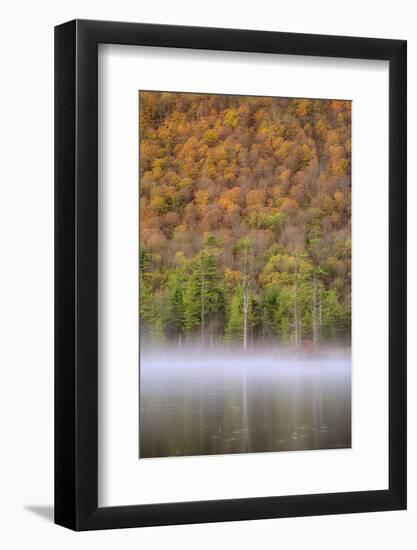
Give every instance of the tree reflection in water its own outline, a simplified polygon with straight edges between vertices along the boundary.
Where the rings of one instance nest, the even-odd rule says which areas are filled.
[[[140,415],[139,422],[140,458],[287,451],[320,449],[349,448],[351,444],[351,372],[350,355],[339,355],[317,358],[297,357],[288,358],[209,356],[165,357],[146,356],[141,358],[140,383]]]

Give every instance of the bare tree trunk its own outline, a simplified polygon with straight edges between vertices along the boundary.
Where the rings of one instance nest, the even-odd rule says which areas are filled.
[[[244,306],[244,319],[243,338],[243,349],[245,353],[247,349],[247,314],[246,303]],[[245,298],[244,296],[244,300],[245,302]]]
[[[317,345],[318,341],[318,337],[317,314],[317,286],[316,275],[316,271],[314,268],[313,277],[313,282],[312,305],[312,314],[313,336],[313,345]]]
[[[202,263],[201,276],[201,344],[203,347],[204,343],[205,321],[204,294],[205,277],[203,264]]]
[[[322,321],[322,291],[320,287],[319,292],[319,325],[320,331],[321,333]]]
[[[247,272],[247,248],[245,247],[244,265],[243,282],[243,312],[244,316],[243,337],[243,351],[246,352],[247,350],[247,330],[248,332],[247,322],[249,302],[249,284]]]
[[[298,347],[299,341],[298,331],[299,327],[298,326],[298,269],[296,266],[295,275],[294,296],[294,346],[297,350]]]

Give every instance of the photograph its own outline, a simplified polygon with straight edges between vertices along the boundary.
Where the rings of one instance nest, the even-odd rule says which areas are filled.
[[[139,398],[139,459],[146,458],[351,448],[351,100],[274,97],[139,90],[139,329],[140,333]]]

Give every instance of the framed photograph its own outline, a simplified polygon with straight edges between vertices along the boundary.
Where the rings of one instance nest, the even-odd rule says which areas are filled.
[[[76,530],[84,530],[393,510],[406,508],[406,41],[394,40],[76,20],[55,28],[55,304],[55,523]]]

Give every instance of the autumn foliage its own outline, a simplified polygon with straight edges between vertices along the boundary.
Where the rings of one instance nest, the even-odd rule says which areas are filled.
[[[315,345],[326,342],[349,344],[351,289],[351,103],[347,101],[296,99],[160,92],[140,92],[140,310],[143,338],[153,345],[169,340],[181,344],[189,340],[211,345],[234,343],[246,347],[264,342],[297,348],[309,342]]]

